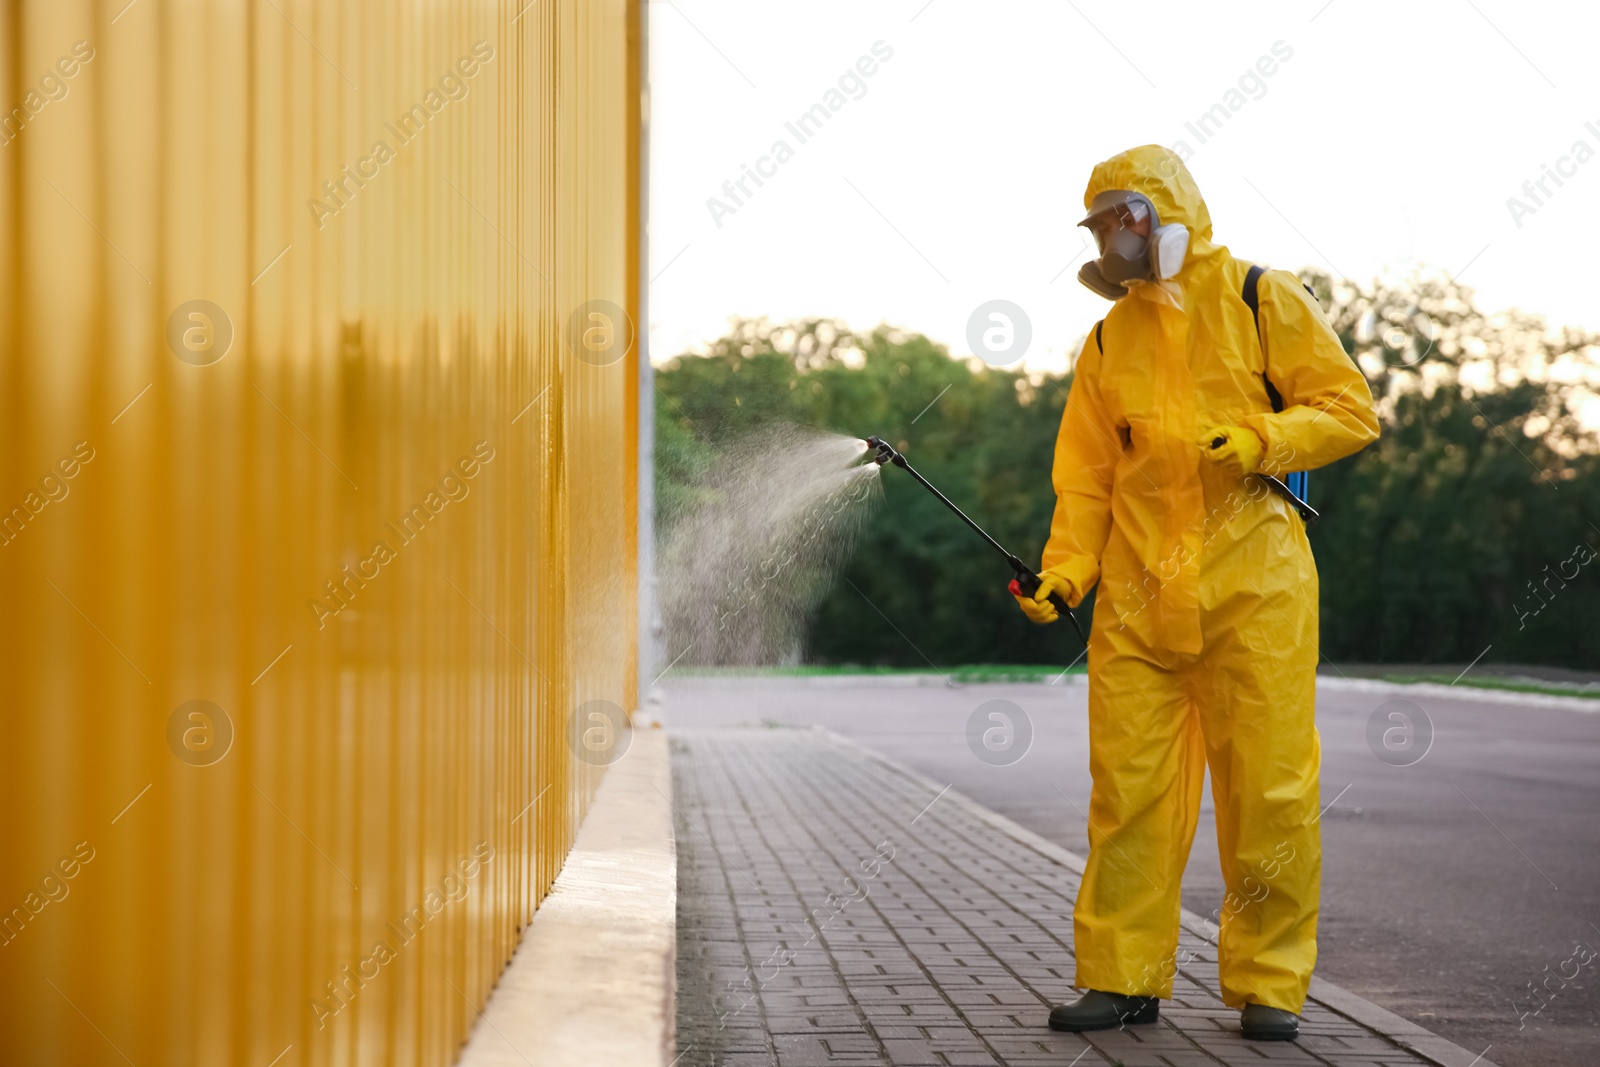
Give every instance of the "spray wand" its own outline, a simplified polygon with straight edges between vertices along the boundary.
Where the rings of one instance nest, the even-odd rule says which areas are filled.
[[[1009,585],[1009,591],[1016,596],[1032,596],[1042,583],[1040,577],[980,527],[954,503],[909,464],[902,455],[887,442],[876,436],[866,438],[867,445],[877,451],[872,461],[881,466],[889,462],[904,470],[938,499],[1007,560],[1015,574]],[[1087,643],[1087,638],[1068,605],[1059,594],[1052,593],[1048,599],[1062,617],[1067,618],[1081,642]]]

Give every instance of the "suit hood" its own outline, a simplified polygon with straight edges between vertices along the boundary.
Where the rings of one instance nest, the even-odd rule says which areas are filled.
[[[1154,204],[1160,224],[1183,223],[1191,232],[1191,248],[1197,239],[1209,244],[1212,237],[1212,226],[1209,212],[1197,185],[1181,159],[1171,150],[1159,145],[1146,145],[1122,152],[1095,166],[1084,194],[1084,204],[1086,211],[1097,195],[1108,190],[1126,190],[1142,194]]]

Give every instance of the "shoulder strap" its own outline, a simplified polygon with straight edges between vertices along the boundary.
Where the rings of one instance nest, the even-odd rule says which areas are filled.
[[[1244,302],[1250,309],[1254,323],[1257,337],[1260,344],[1259,294],[1258,289],[1259,281],[1265,270],[1262,266],[1253,264],[1249,267],[1243,285],[1241,295]],[[1281,395],[1268,377],[1263,373],[1263,381],[1274,412],[1282,412],[1284,405]]]
[[[1258,336],[1260,328],[1259,319],[1259,298],[1258,287],[1259,279],[1266,270],[1262,266],[1253,264],[1249,267],[1244,281],[1241,295],[1245,303],[1251,310]]]
[[[1094,330],[1097,349],[1104,355],[1103,330],[1104,319],[1097,321]]]
[[[1299,471],[1285,475],[1285,481],[1289,494],[1296,499],[1291,502],[1305,522],[1314,521],[1318,514],[1307,504],[1309,485],[1309,476],[1307,471]],[[1266,269],[1259,265],[1250,265],[1244,280],[1241,293],[1242,299],[1251,311],[1258,341],[1264,353],[1264,343],[1261,338],[1259,312],[1259,280]],[[1263,382],[1274,412],[1281,412],[1284,406],[1282,396],[1268,377],[1263,373]],[[1305,290],[1316,300],[1316,295],[1309,285],[1304,285]]]

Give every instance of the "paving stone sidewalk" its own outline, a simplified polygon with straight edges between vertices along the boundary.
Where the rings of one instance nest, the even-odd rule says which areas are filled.
[[[1182,930],[1173,1001],[1163,1001],[1159,1025],[1079,1035],[1054,1033],[1044,1025],[1049,1004],[1072,997],[1072,910],[1082,864],[966,799],[824,731],[793,729],[672,730],[671,739],[678,862],[677,1067],[824,1067],[828,1065],[1030,1065],[1156,1067],[1293,1063],[1370,1067],[1428,1064],[1468,1067],[1468,1058],[1429,1059],[1316,1000],[1307,1003],[1297,1043],[1250,1043],[1238,1036],[1238,1013],[1220,1003],[1214,946],[1190,929]],[[1346,1009],[1355,998],[1334,989]]]

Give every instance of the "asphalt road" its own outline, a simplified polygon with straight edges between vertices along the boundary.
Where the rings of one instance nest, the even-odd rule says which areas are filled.
[[[1492,703],[1411,693],[1324,690],[1319,693],[1318,724],[1323,744],[1324,864],[1318,974],[1506,1067],[1593,1067],[1600,1062],[1600,753],[1600,713],[1532,706],[1509,695]],[[853,679],[687,679],[663,683],[665,725],[822,725],[953,787],[1069,849],[1086,855],[1089,784],[1085,685],[902,685]],[[1010,765],[990,766],[969,748],[968,723],[975,709],[990,700],[1009,700],[1024,711],[1034,734],[1025,754]],[[1380,759],[1366,737],[1375,710],[1395,698],[1413,701],[1433,723],[1433,741],[1424,758],[1401,767],[1402,754]],[[1209,786],[1182,892],[1185,907],[1204,917],[1217,911],[1223,899]]]

